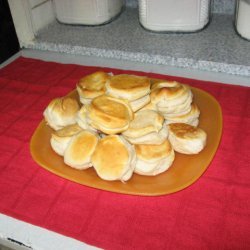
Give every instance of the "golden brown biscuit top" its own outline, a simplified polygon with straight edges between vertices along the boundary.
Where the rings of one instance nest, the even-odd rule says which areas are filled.
[[[121,74],[120,75],[116,75],[111,77],[109,83],[111,88],[114,88],[120,90],[124,90],[124,91],[128,90],[132,90],[134,91],[146,88],[150,88],[150,79],[146,77],[137,76],[133,75]]]
[[[174,123],[167,125],[169,126],[169,130],[174,133],[177,137],[182,138],[188,138],[197,137],[197,135],[201,133],[202,130],[200,128],[196,127],[193,126],[188,124],[182,123]]]
[[[153,103],[157,101],[157,100],[166,99],[166,100],[169,99],[177,98],[182,95],[183,95],[189,91],[189,87],[183,84],[176,84],[178,85],[171,86],[167,86],[159,87],[152,89],[150,96]]]
[[[78,86],[83,89],[90,90],[95,90],[99,91],[100,90],[104,90],[106,82],[110,77],[107,73],[101,71],[97,71],[97,72],[91,74],[84,77],[79,80]]]
[[[131,109],[127,103],[125,101],[115,98],[104,95],[102,95],[92,100],[91,106],[93,113],[94,111],[98,112],[114,117],[127,120],[128,118],[129,122],[133,117],[133,113]]]
[[[172,151],[172,147],[168,140],[165,140],[162,144],[156,145],[147,145],[141,144],[135,145],[136,154],[138,158],[141,158],[145,160],[149,160],[160,159],[169,155]]]
[[[93,151],[97,144],[98,140],[97,136],[92,133],[88,131],[82,131],[82,132],[76,135],[77,136],[73,138],[73,141],[68,149],[69,150],[68,154],[70,154],[72,159],[74,159],[74,161],[80,161],[83,159],[87,159],[89,156]]]
[[[94,165],[98,170],[99,173],[108,173],[109,175],[116,176],[120,176],[120,175],[124,169],[124,166],[126,166],[128,162],[129,158],[129,153],[127,149],[123,143],[119,138],[119,136],[115,135],[111,135],[105,137],[100,140],[99,141],[95,150],[92,156],[92,161]]]
[[[51,101],[48,107],[55,111],[59,114],[63,115],[64,116],[75,114],[80,108],[80,107],[77,101],[74,99],[70,97],[64,97],[60,98],[57,98]]]

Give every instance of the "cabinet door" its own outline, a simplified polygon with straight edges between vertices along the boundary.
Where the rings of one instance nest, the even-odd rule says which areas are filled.
[[[7,0],[1,0],[0,3],[0,54],[0,63],[2,63],[13,55],[19,51],[19,44],[15,29]]]
[[[35,37],[39,30],[45,27],[55,19],[54,13],[53,11],[52,0],[41,0],[31,1],[25,0],[8,0],[9,5],[14,24],[19,42],[21,48],[34,43]]]

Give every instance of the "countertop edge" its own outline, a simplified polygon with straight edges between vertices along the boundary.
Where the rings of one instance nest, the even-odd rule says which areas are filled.
[[[154,54],[143,53],[137,52],[132,52],[120,50],[104,49],[87,47],[70,45],[66,44],[57,44],[46,42],[37,42],[33,43],[27,44],[26,43],[25,48],[46,51],[50,51],[76,55],[89,56],[93,56],[103,58],[114,59],[145,63],[160,65],[173,66],[181,68],[192,69],[196,69],[204,71],[213,72],[220,72],[229,74],[233,75],[246,76],[250,76],[250,66],[233,64],[203,60],[197,60],[190,58],[179,58]]]

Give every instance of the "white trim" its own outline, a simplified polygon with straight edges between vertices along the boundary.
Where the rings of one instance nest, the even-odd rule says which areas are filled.
[[[33,43],[33,40],[35,37],[32,25],[32,22],[30,12],[30,8],[29,4],[27,0],[8,0],[9,5],[17,35],[19,41],[20,47],[24,47],[24,45]]]
[[[72,238],[67,237],[54,232],[13,218],[2,214],[0,214],[0,244],[22,250],[45,250],[43,249],[50,250],[66,250],[70,249],[79,250],[98,250],[98,248],[89,245],[83,242],[81,242]],[[9,240],[9,238],[21,243],[23,245],[20,245]]]

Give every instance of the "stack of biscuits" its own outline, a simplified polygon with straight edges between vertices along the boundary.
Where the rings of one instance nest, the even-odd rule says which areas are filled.
[[[76,85],[79,100],[67,96],[54,99],[49,103],[44,112],[45,121],[53,129],[50,142],[52,148],[58,155],[62,156],[65,163],[72,168],[83,170],[92,166],[97,175],[104,180],[111,181],[119,180],[123,182],[128,181],[134,173],[147,176],[154,176],[165,172],[173,163],[177,152],[183,154],[197,154],[205,147],[207,136],[205,131],[198,127],[200,111],[197,105],[193,101],[192,89],[187,85],[178,82],[160,80],[153,82],[147,77],[124,74],[116,75],[109,73],[98,71],[81,78]]]
[[[133,75],[122,74],[120,75],[116,75],[112,77],[107,81],[106,88],[106,94],[107,94],[114,97],[124,99],[128,101],[133,111],[136,112],[150,102],[150,79],[146,77],[142,77]]]
[[[156,110],[162,115],[163,115],[166,120],[167,124],[171,123],[182,122],[192,122],[193,124],[197,123],[199,115],[199,110],[197,106],[192,104],[193,99],[193,95],[191,90],[189,86],[180,83],[175,81],[160,81],[152,85],[151,96],[151,103],[152,107]]]
[[[76,89],[78,93],[80,102],[83,104],[87,104],[91,103],[92,99],[96,97],[104,94],[106,90],[106,83],[110,76],[110,75],[106,73],[101,71],[98,71],[94,73],[86,76],[80,79],[76,86]]]
[[[130,123],[129,128],[121,134],[124,136],[125,140],[126,139],[132,144],[160,144],[165,140],[167,139],[168,133],[167,127],[164,124],[164,118],[160,114],[155,111],[151,110],[141,110],[137,112],[136,111],[134,118]]]

